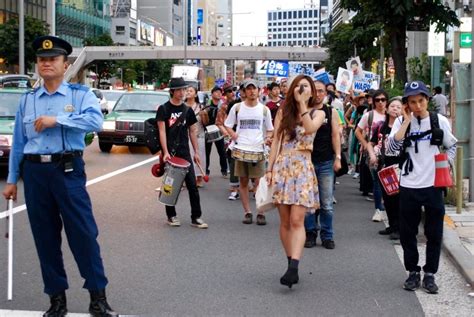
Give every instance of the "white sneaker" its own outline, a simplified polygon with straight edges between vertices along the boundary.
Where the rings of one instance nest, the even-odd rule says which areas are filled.
[[[167,222],[169,226],[174,227],[178,227],[180,226],[180,222],[178,218],[175,215],[174,217],[168,218],[168,221]]]
[[[376,209],[374,214],[372,218],[372,221],[375,222],[382,222],[383,220],[383,212],[378,209]]]
[[[229,196],[228,199],[234,201],[238,199],[239,198],[239,194],[238,191],[232,191]]]
[[[200,218],[196,218],[198,219],[193,220],[191,224],[191,226],[201,229],[207,229],[208,227],[208,225]]]
[[[352,176],[355,172],[355,171],[352,167],[348,170],[347,174]]]
[[[354,179],[360,178],[359,177],[359,173],[353,173],[355,174],[351,177]]]

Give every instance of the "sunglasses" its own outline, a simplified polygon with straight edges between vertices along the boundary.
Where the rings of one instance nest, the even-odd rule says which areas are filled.
[[[374,98],[374,101],[377,102],[385,102],[388,100],[385,98]]]

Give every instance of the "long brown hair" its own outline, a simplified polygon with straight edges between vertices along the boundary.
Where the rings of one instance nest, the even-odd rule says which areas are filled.
[[[302,79],[306,79],[308,81],[311,88],[311,96],[308,102],[308,107],[312,109],[315,105],[316,98],[315,98],[316,89],[312,78],[306,75],[301,74],[295,77],[292,81],[288,91],[282,111],[282,117],[279,128],[278,135],[284,132],[289,136],[289,140],[293,140],[296,136],[296,127],[300,122],[298,109],[294,91],[299,84]]]

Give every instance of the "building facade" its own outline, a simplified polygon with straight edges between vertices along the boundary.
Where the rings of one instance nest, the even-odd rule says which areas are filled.
[[[24,0],[24,10],[26,15],[30,16],[42,21],[47,22],[47,17],[48,13],[47,10],[48,4],[48,0]],[[18,19],[19,7],[18,0],[0,0],[0,24],[3,24],[7,21],[12,18]]]

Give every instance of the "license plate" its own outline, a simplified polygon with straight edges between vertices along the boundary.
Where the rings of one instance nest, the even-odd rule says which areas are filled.
[[[126,137],[125,135],[124,142],[127,143],[135,143],[139,140],[138,139],[136,136],[132,135],[127,135]]]

